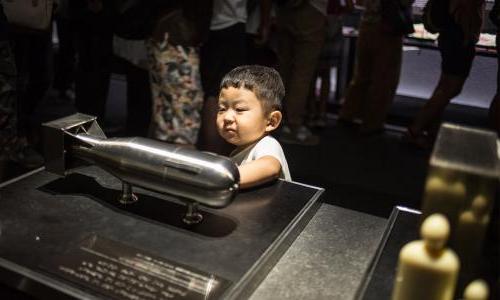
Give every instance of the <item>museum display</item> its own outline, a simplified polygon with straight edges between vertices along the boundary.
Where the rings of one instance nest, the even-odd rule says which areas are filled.
[[[458,219],[455,242],[455,246],[457,253],[461,259],[462,267],[466,273],[474,273],[478,266],[478,261],[480,261],[482,246],[488,227],[490,217],[488,213],[489,208],[487,199],[482,195],[476,195],[472,201],[471,206],[464,210],[460,215]]]
[[[401,276],[398,264],[399,253],[409,243],[418,239],[419,228],[428,217],[435,214],[444,215],[449,225],[449,242],[446,247],[457,254],[460,265],[455,289],[451,295],[454,299],[462,297],[466,285],[476,278],[482,278],[489,282],[498,282],[498,269],[491,262],[495,260],[498,247],[494,233],[498,225],[498,208],[494,202],[498,197],[496,193],[500,176],[498,140],[496,134],[491,131],[445,123],[441,127],[430,159],[428,173],[423,195],[422,212],[402,207],[396,207],[391,214],[386,231],[370,266],[366,272],[362,283],[356,294],[356,299],[387,299],[394,295],[393,290],[402,283],[395,276]],[[415,289],[414,295],[420,295],[422,289]],[[438,268],[432,265],[429,260],[429,268]],[[497,289],[493,288],[491,294],[495,294]],[[400,299],[411,299],[409,295]],[[402,261],[412,262],[411,258]],[[424,284],[430,288],[433,284]],[[426,296],[422,298],[430,299]]]
[[[422,299],[435,300],[449,300],[453,299],[460,266],[458,258],[454,251],[446,247],[446,244],[450,230],[448,221],[444,215],[440,214],[433,214],[425,219],[421,226],[420,230],[421,240],[413,241],[405,245],[400,252],[392,296],[392,300],[418,300]]]
[[[463,265],[463,270],[472,271],[479,256],[484,239],[484,232],[488,226],[495,196],[499,175],[499,170],[496,133],[492,131],[445,123],[441,127],[430,158],[428,175],[424,192],[422,206],[422,221],[430,215],[436,213],[444,214],[450,223],[450,247],[457,252]]]
[[[47,158],[46,168],[41,168],[0,185],[0,284],[26,295],[39,299],[245,299],[251,295],[315,214],[320,205],[321,188],[278,179],[253,189],[239,190],[237,169],[228,158],[144,139],[132,138],[105,138],[93,117],[79,114],[44,124],[44,139]],[[199,203],[197,211],[204,218],[186,223],[186,204]],[[130,197],[132,185],[135,197]]]
[[[473,281],[466,287],[466,288],[463,295],[463,300],[487,300],[489,296],[489,289],[487,284],[484,280],[478,279]]]
[[[123,204],[137,201],[137,196],[133,194],[132,185],[143,187],[151,190],[175,195],[184,200],[188,206],[184,219],[186,223],[196,223],[201,222],[202,216],[197,209],[198,203],[212,207],[225,207],[231,202],[238,190],[239,174],[237,167],[229,158],[209,153],[184,148],[176,145],[139,137],[129,138],[107,138],[98,124],[95,117],[78,113],[73,115],[59,119],[43,124],[45,165],[47,171],[64,176],[74,163],[75,159],[81,159],[99,166],[122,181],[122,194],[118,200]]]

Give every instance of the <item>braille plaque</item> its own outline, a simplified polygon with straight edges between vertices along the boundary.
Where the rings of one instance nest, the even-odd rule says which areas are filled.
[[[63,255],[53,258],[46,263],[42,264],[42,268],[108,297],[114,299],[149,300],[182,299],[217,299],[229,285],[229,281],[213,274],[209,274],[177,263],[115,241],[95,235],[93,235],[82,242],[79,248],[70,251]]]

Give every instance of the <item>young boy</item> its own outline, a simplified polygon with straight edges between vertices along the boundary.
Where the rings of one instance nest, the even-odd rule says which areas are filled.
[[[281,108],[281,100],[284,96],[285,92],[283,83],[277,71],[271,68],[257,65],[237,67],[226,74],[222,80],[218,103],[219,107],[217,118],[217,126],[219,134],[228,142],[236,146],[230,157],[239,167],[241,188],[249,188],[279,178],[290,181],[291,177],[288,168],[287,162],[280,144],[268,134],[278,127],[282,119]]]

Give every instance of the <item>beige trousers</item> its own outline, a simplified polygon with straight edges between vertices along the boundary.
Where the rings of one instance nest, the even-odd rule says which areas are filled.
[[[340,118],[347,120],[352,120],[359,117],[362,121],[361,130],[367,132],[379,130],[383,127],[388,111],[395,95],[399,80],[402,56],[402,35],[393,35],[385,32],[381,24],[361,22],[359,34],[356,49],[356,57],[353,77],[349,85],[346,95],[345,102],[340,113]]]
[[[285,85],[286,94],[284,103],[285,119],[288,125],[295,127],[302,125],[304,120],[307,102],[309,92],[315,72],[321,50],[324,42],[326,31],[326,16],[313,7],[307,2],[297,8],[289,9],[282,8],[278,13],[277,24],[278,56],[280,73]]]

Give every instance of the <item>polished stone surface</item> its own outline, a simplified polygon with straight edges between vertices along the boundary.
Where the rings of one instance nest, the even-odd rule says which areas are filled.
[[[317,200],[323,189],[282,181],[253,190],[242,191],[228,207],[218,210],[201,208],[207,222],[191,227],[179,226],[179,222],[171,218],[182,218],[182,203],[172,197],[136,188],[140,201],[125,207],[119,207],[116,200],[121,186],[119,181],[97,167],[85,167],[77,171],[75,175],[61,179],[49,173],[42,171],[0,188],[0,218],[1,224],[0,247],[0,266],[14,270],[25,277],[30,274],[34,280],[55,286],[62,291],[70,291],[81,297],[88,297],[88,290],[68,283],[46,272],[47,268],[40,268],[55,256],[63,256],[80,245],[81,241],[95,234],[122,244],[137,248],[200,271],[215,275],[233,283],[229,290],[235,298],[250,291],[267,272],[286,249],[317,209]]]
[[[353,299],[379,243],[387,223],[386,219],[326,204],[322,204],[318,211],[251,296],[251,299]],[[128,221],[123,224],[130,229],[129,233],[122,232],[122,236],[113,234],[117,229],[108,228],[104,230],[106,235],[126,243],[142,240],[142,247],[155,247],[157,254],[166,255],[159,252],[160,245],[168,245],[169,241],[162,240],[160,232],[176,224],[159,224],[162,220],[161,216],[155,215],[156,220],[145,221],[139,209],[127,213],[136,214],[134,218],[122,216],[116,208],[102,201],[90,202],[82,200],[82,192],[96,199],[104,192],[109,198],[114,192],[106,189],[117,184],[112,177],[98,177],[101,186],[94,190],[88,190],[90,183],[80,178],[72,178],[85,185],[78,188],[78,195],[69,195],[73,189],[65,190],[50,175],[35,187],[44,186],[45,189],[59,189],[59,195],[45,199],[34,199],[26,200],[35,214],[25,211],[25,217],[31,221],[39,219],[49,222],[45,226],[56,226],[53,231],[64,223],[67,227],[58,229],[60,235],[78,225],[97,230],[99,219],[89,218],[76,214],[69,216],[63,220],[50,218],[59,205],[73,205],[81,211],[97,209],[107,211],[110,218],[106,223],[124,218]],[[217,232],[201,232],[192,232],[192,236],[195,240],[216,245]],[[37,244],[45,244],[54,238],[46,234],[33,236],[31,232],[27,232],[26,240],[39,238]],[[241,268],[233,259],[225,259],[229,268],[223,275],[227,278],[230,273]],[[267,229],[262,224],[253,223],[254,229],[264,233]],[[25,182],[26,189],[37,181],[30,177]],[[134,225],[147,228],[145,232],[134,231]],[[84,170],[88,176],[99,172],[94,169]],[[9,255],[19,257],[30,250],[27,249],[21,253],[9,253]],[[144,201],[155,201],[143,196],[147,194],[157,197],[155,194],[147,193],[142,196]],[[48,205],[47,210],[42,210],[41,203],[47,201]],[[260,195],[269,194],[269,188],[265,188]],[[229,217],[232,213],[219,214],[219,217]],[[212,266],[220,260],[204,263]],[[259,203],[250,201],[245,204],[251,206]],[[47,228],[32,229],[43,233]],[[38,188],[35,194],[38,196],[43,195]],[[223,236],[236,234],[234,233],[222,232]],[[196,259],[196,266],[201,269],[200,265]],[[272,214],[275,218],[279,218],[279,214]],[[6,196],[5,189],[1,195]],[[240,221],[235,225],[241,227]],[[54,186],[46,186],[50,182]],[[179,209],[173,205],[172,209]],[[228,222],[223,218],[221,222]],[[5,254],[6,248],[1,251]],[[68,238],[68,243],[73,239]],[[9,202],[14,206],[14,202]]]
[[[418,239],[420,216],[420,212],[402,207],[395,207],[390,217],[387,222],[387,226],[372,263],[364,278],[357,295],[357,299],[362,300],[367,300],[390,299],[392,293],[400,251],[403,246],[409,242]]]
[[[386,219],[326,204],[323,204],[304,230],[287,251],[251,297],[252,300],[297,299],[352,299],[377,248],[387,223]]]

